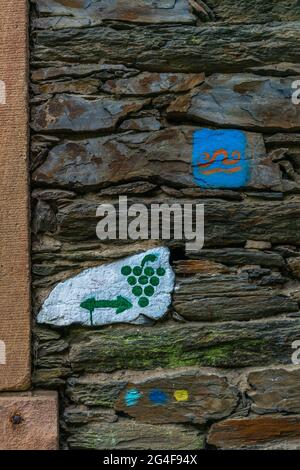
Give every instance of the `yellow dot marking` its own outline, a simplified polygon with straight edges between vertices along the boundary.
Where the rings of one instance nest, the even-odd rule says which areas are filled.
[[[176,390],[174,393],[174,397],[178,402],[187,401],[189,398],[189,394],[187,390]]]

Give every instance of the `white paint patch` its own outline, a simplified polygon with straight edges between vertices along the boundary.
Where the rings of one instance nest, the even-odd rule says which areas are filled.
[[[72,278],[57,285],[46,300],[37,318],[38,323],[42,323],[63,326],[72,324],[93,325],[103,325],[124,322],[139,322],[141,315],[153,319],[159,319],[166,313],[171,301],[171,294],[174,287],[175,277],[169,262],[169,250],[165,248],[156,248],[111,264],[89,269]]]
[[[5,342],[1,340],[0,341],[0,365],[5,365],[6,363],[6,349]]]
[[[5,81],[4,83],[1,79],[0,82],[0,104],[6,104],[6,92]]]

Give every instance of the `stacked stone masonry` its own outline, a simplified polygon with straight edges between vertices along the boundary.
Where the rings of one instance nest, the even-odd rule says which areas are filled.
[[[71,449],[300,449],[300,367],[292,363],[293,345],[300,337],[300,106],[292,103],[292,83],[299,79],[300,3],[296,0],[164,0],[158,1],[140,0],[36,0],[31,2],[31,153],[32,197],[32,282],[34,319],[55,285],[84,271],[163,245],[169,248],[176,279],[171,306],[163,319],[135,325],[121,324],[93,327],[76,325],[61,327],[34,324],[34,388],[60,391],[60,447]],[[120,195],[127,196],[129,202],[201,203],[205,205],[205,249],[186,252],[184,241],[100,241],[96,235],[96,210],[100,203],[117,203]],[[193,132],[206,128],[243,130],[249,142],[248,157],[253,167],[251,178],[241,189],[203,189],[194,182],[191,165]],[[154,389],[161,392],[159,405],[148,399]],[[127,406],[132,389],[140,399]]]

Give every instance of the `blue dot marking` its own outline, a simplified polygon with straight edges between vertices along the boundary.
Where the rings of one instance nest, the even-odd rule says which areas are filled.
[[[247,157],[247,138],[244,132],[237,130],[220,130],[202,129],[194,132],[193,139],[193,146],[192,163],[194,182],[203,188],[240,188],[246,186],[250,178],[250,163]]]
[[[168,397],[166,393],[159,389],[154,389],[150,391],[149,396],[149,400],[158,405],[162,405],[166,403],[168,401]]]
[[[124,400],[127,406],[130,407],[135,406],[138,402],[142,395],[137,389],[133,388],[133,389],[128,390],[125,395]]]

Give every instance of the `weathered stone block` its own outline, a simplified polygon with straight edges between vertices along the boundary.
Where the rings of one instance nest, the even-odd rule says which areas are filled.
[[[264,240],[276,244],[300,244],[300,207],[297,198],[281,202],[263,201],[254,201],[232,202],[209,199],[200,199],[194,198],[193,203],[204,204],[205,214],[205,239],[206,247],[224,247],[224,239],[227,247],[244,245],[249,238]],[[57,218],[58,228],[54,238],[61,240],[82,242],[96,240],[96,225],[99,220],[96,216],[96,210],[101,201],[93,199],[79,197],[70,203],[58,204]],[[226,248],[223,256],[229,260],[256,259],[258,264],[263,263],[279,263],[280,255],[251,250],[245,250],[239,249],[235,254]],[[152,198],[144,196],[143,203],[147,205],[154,202],[159,204],[163,202],[169,204],[178,203],[178,199],[170,198]],[[202,257],[202,251],[190,251],[189,256]],[[191,203],[191,200],[181,198],[180,203]],[[128,199],[128,205],[138,200]],[[184,242],[177,241],[177,245]],[[111,202],[118,204],[117,200]]]
[[[173,308],[178,313],[187,320],[198,321],[211,321],[246,320],[257,319],[269,316],[281,315],[285,313],[298,312],[298,303],[294,300],[282,294],[280,290],[269,287],[263,287],[264,283],[264,273],[257,275],[257,280],[251,279],[251,275],[245,271],[241,273],[207,275],[201,274],[187,278],[178,278],[174,295]]]
[[[191,373],[179,373],[168,374],[164,370],[164,374],[155,378],[149,378],[145,377],[143,381],[135,380],[131,381],[121,393],[115,409],[143,422],[156,424],[179,423],[204,424],[230,415],[238,403],[237,389],[228,385],[226,378],[211,374],[205,374],[195,371]]]
[[[263,251],[251,249],[231,248],[221,248],[219,249],[212,249],[208,250],[204,249],[197,252],[186,253],[194,258],[199,258],[200,261],[209,260],[216,262],[224,263],[226,265],[232,266],[255,265],[266,267],[274,267],[281,268],[285,267],[285,261],[281,254],[273,251]]]
[[[73,429],[69,428],[69,432],[71,435],[68,439],[68,443],[71,449],[87,449],[106,450],[110,449],[117,450],[167,450],[171,448],[173,450],[192,450],[203,449],[204,445],[204,438],[198,431],[190,427],[184,427],[168,425],[162,426],[157,426],[148,424],[136,423],[133,421],[120,420],[116,423],[94,423]]]
[[[276,369],[271,369],[252,372],[249,373],[248,378],[249,389],[246,393],[251,397],[253,411],[260,414],[271,413],[300,413],[300,369],[286,369],[274,368]]]
[[[78,404],[93,407],[97,406],[113,408],[142,422],[154,424],[191,423],[201,424],[229,416],[238,403],[238,391],[236,387],[229,385],[226,377],[215,372],[190,368],[148,372],[123,372],[112,374],[89,374],[76,378],[70,378],[67,383],[67,395],[70,400]]]
[[[275,21],[281,21],[286,22],[300,19],[300,11],[299,2],[296,0],[268,0],[268,2],[262,2],[259,0],[209,0],[210,7],[218,20],[227,22],[231,24],[236,22],[241,23],[265,23]]]
[[[251,74],[241,74],[227,75],[218,74],[210,76],[201,87],[187,95],[179,98],[168,107],[168,118],[193,121],[258,131],[272,131],[283,130],[296,131],[300,129],[300,118],[298,110],[292,101],[292,84],[295,79],[291,78],[263,77]]]
[[[33,172],[33,182],[43,184],[59,187],[86,190],[104,187],[111,184],[124,183],[138,178],[166,184],[185,186],[197,186],[193,176],[192,158],[193,150],[193,136],[196,129],[184,126],[152,132],[118,134],[85,140],[65,141],[52,148],[47,159]],[[262,136],[254,133],[244,133],[247,144],[246,155],[249,168],[249,180],[246,185],[248,188],[263,189],[280,187],[281,182],[279,168],[267,155]],[[74,131],[75,125],[70,124]],[[96,125],[94,120],[92,126]]]
[[[273,415],[271,416],[229,419],[220,423],[214,424],[210,430],[208,437],[208,444],[219,449],[246,449],[251,450],[255,449],[260,450],[264,449],[283,450],[292,449],[297,451],[300,447],[300,416],[287,416]]]
[[[293,258],[289,258],[288,261],[288,266],[290,269],[294,277],[295,277],[298,279],[300,279],[300,257],[297,257]]]
[[[139,96],[139,95],[143,96],[152,95],[168,92],[178,93],[179,92],[189,91],[196,86],[201,84],[205,79],[204,74],[187,74],[155,73],[143,72],[135,77],[112,80],[108,80],[103,87],[103,91],[118,95]]]
[[[159,367],[170,368],[175,368],[187,366],[207,366],[232,368],[254,366],[264,366],[272,364],[290,364],[293,351],[291,346],[294,341],[300,338],[299,328],[300,320],[296,319],[260,321],[243,324],[239,322],[230,322],[214,324],[177,324],[169,323],[148,328],[142,327],[126,327],[112,328],[96,331],[73,330],[71,334],[71,344],[68,360],[74,372],[109,372],[122,369],[141,370],[147,370]]]
[[[287,23],[269,23],[265,26],[249,24],[237,25],[214,24],[197,27],[170,26],[166,27],[150,26],[142,26],[138,28],[118,29],[103,26],[95,27],[87,27],[82,29],[70,28],[57,31],[53,30],[37,31],[32,56],[32,65],[44,67],[58,65],[64,63],[99,63],[104,61],[111,63],[120,63],[144,70],[162,72],[193,72],[198,73],[207,72],[211,73],[222,72],[242,72],[247,68],[264,65],[275,64],[279,62],[299,64],[299,53],[298,48],[300,32],[300,22],[289,22]],[[282,117],[282,110],[278,112]]]
[[[196,16],[194,16],[187,0],[160,0],[159,2],[152,0],[118,0],[98,0],[95,2],[91,2],[84,0],[75,0],[71,1],[59,0],[36,0],[37,10],[40,17],[36,22],[36,25],[41,28],[48,28],[53,27],[58,29],[69,27],[75,25],[80,27],[84,26],[101,24],[105,20],[112,20],[136,23],[152,23],[156,24],[173,23],[193,24],[196,20]]]
[[[57,396],[55,392],[36,392],[24,394],[4,395],[0,396],[0,450],[56,450],[58,446],[58,407]]]
[[[90,131],[100,131],[105,132],[112,131],[116,126],[120,119],[125,117],[131,112],[140,110],[147,101],[120,100],[116,101],[110,98],[104,97],[96,97],[88,99],[83,96],[62,94],[54,97],[42,104],[32,108],[32,128],[36,131],[50,132],[59,131],[79,132]],[[72,158],[76,161],[81,155],[73,149],[73,153]]]

